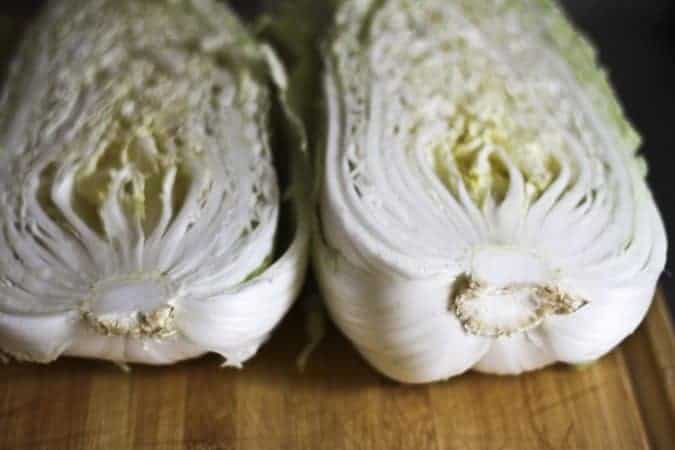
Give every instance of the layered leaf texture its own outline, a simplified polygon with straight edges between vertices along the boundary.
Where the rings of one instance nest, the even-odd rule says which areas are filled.
[[[511,375],[555,362],[582,363],[601,357],[637,327],[648,309],[657,280],[665,265],[666,243],[663,225],[644,179],[646,165],[635,152],[640,140],[625,119],[589,44],[575,32],[552,2],[537,0],[355,0],[343,2],[337,13],[333,33],[324,50],[327,133],[321,161],[320,230],[315,257],[320,283],[332,318],[368,361],[386,375],[406,383],[441,380],[471,369]]]
[[[293,302],[303,280],[309,231],[299,204],[301,193],[294,184],[289,191],[292,205],[283,203],[272,150],[272,107],[278,92],[283,97],[283,73],[275,74],[280,86],[273,89],[267,62],[272,54],[254,40],[226,7],[211,0],[66,0],[51,2],[27,36],[11,66],[0,104],[0,350],[14,358],[47,362],[62,354],[158,364],[169,363],[211,351],[222,354],[230,365],[238,365],[253,355]],[[277,232],[281,221],[289,223],[286,237]]]

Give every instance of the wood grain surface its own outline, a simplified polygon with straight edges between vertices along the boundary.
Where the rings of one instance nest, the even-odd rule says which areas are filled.
[[[585,369],[556,366],[519,377],[499,377],[470,373],[446,382],[425,386],[405,386],[387,380],[368,368],[344,338],[332,326],[302,375],[294,363],[305,342],[303,310],[296,307],[261,351],[243,370],[219,368],[220,359],[213,355],[165,368],[135,366],[129,374],[108,363],[69,359],[47,366],[13,363],[0,367],[0,450],[46,449],[119,450],[129,449],[184,450],[397,450],[549,449],[562,450],[669,450],[673,448],[675,371],[673,330],[660,294],[643,326],[617,350]]]
[[[269,450],[607,450],[673,450],[675,446],[675,338],[663,297],[659,294],[644,324],[620,348],[589,367],[577,369],[560,365],[518,377],[499,377],[470,373],[447,382],[424,386],[406,386],[389,381],[371,370],[338,332],[329,325],[327,336],[309,361],[306,371],[299,374],[295,362],[305,342],[303,308],[297,307],[244,370],[220,369],[220,359],[213,355],[165,368],[136,366],[127,374],[112,364],[85,360],[65,359],[48,366],[13,363],[0,366],[0,450]],[[17,19],[0,16],[0,61],[4,58],[21,27]]]

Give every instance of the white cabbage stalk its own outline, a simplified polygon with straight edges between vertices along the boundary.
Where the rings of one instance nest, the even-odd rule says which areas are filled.
[[[574,31],[553,2],[541,0],[357,0],[344,2],[337,14],[335,30],[324,51],[327,116],[326,147],[321,167],[320,232],[315,256],[319,280],[332,318],[365,358],[385,375],[404,382],[424,382],[445,379],[469,369],[498,374],[515,374],[560,361],[573,364],[589,363],[609,351],[636,328],[648,310],[658,277],[665,265],[666,241],[662,222],[645,181],[645,163],[636,153],[639,139],[624,117],[588,43]]]
[[[0,348],[7,357],[48,363],[61,355],[101,358],[118,362],[165,364],[211,352],[222,354],[228,365],[238,366],[254,354],[289,308],[303,284],[308,248],[308,224],[300,204],[302,190],[294,184],[289,192],[297,216],[286,218],[271,149],[272,77],[284,97],[284,74],[268,48],[257,44],[227,8],[212,0],[64,0],[51,2],[18,50],[0,104]],[[282,220],[290,223],[290,238],[277,232]]]

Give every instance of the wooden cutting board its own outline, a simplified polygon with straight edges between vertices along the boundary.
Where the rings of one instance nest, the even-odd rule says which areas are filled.
[[[475,449],[636,450],[647,449],[670,450],[674,449],[675,362],[673,328],[660,293],[644,324],[620,348],[584,370],[558,366],[518,377],[499,377],[470,373],[447,382],[424,386],[406,386],[389,381],[372,371],[333,327],[301,375],[294,364],[305,342],[302,308],[296,308],[244,370],[218,368],[220,360],[214,355],[166,368],[134,367],[128,374],[109,363],[70,359],[47,366],[13,363],[0,367],[0,450],[48,449],[117,450],[132,449],[179,450],[350,450],[471,450]]]
[[[584,370],[558,366],[517,377],[499,377],[470,373],[447,382],[424,386],[406,386],[389,381],[371,370],[338,332],[330,326],[327,335],[302,375],[294,363],[306,341],[301,307],[293,311],[259,353],[242,371],[219,368],[220,360],[215,355],[165,368],[136,366],[129,374],[108,363],[69,359],[47,366],[13,363],[0,367],[0,450],[129,450],[398,450],[547,450],[675,450],[675,339],[663,296],[659,294],[644,324],[620,348]],[[0,16],[0,61],[19,29],[21,22]]]

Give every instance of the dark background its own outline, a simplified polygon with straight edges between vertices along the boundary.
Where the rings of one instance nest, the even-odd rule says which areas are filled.
[[[674,165],[672,156],[675,133],[675,0],[560,0],[572,19],[597,46],[602,64],[608,69],[613,83],[628,115],[644,138],[642,151],[650,164],[649,181],[667,227],[669,237],[675,236],[675,203],[672,192],[675,181]],[[0,15],[30,17],[44,1],[38,0],[0,0]],[[669,300],[671,312],[675,313],[675,282],[672,263],[675,249],[671,246],[669,252],[669,262],[662,278],[662,284]],[[249,17],[260,9],[261,0],[232,0],[232,4],[243,14]],[[269,5],[273,0],[266,0]]]

